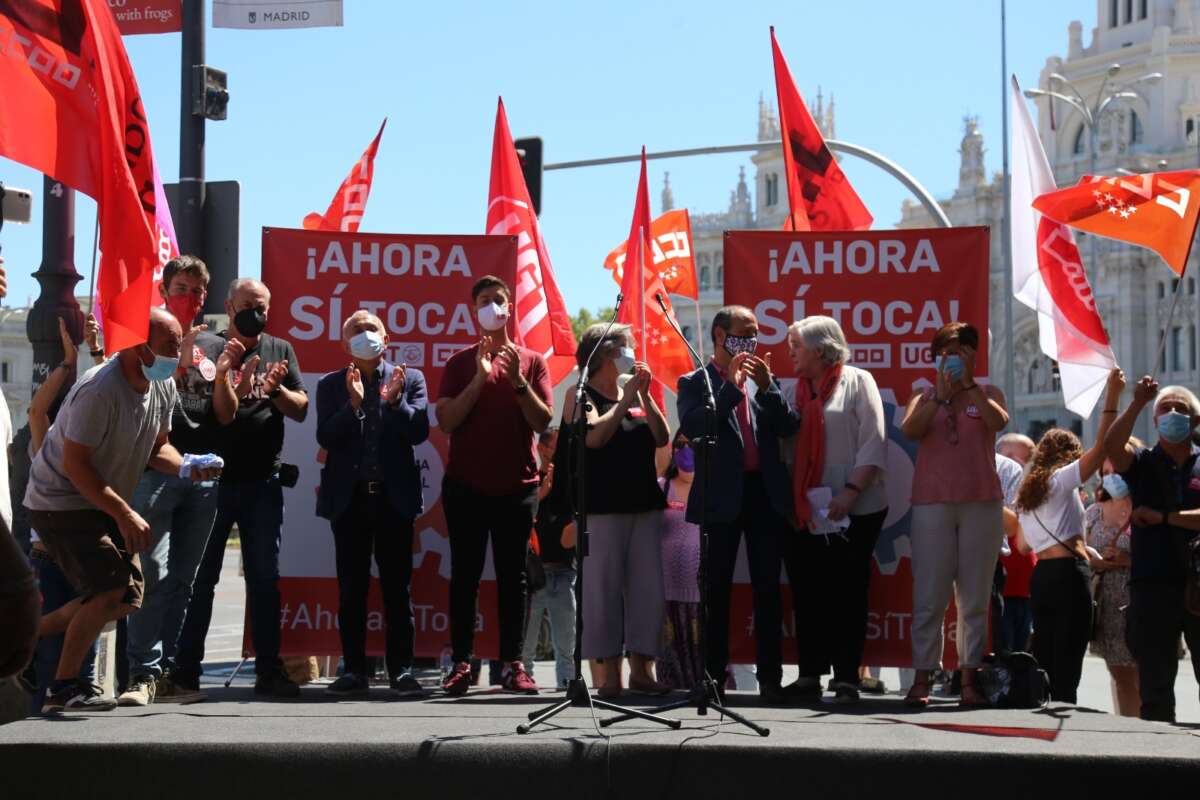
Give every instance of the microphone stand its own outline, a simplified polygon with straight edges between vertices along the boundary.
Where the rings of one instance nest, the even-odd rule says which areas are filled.
[[[703,676],[683,700],[656,707],[654,711],[661,712],[692,706],[696,708],[698,715],[707,715],[709,708],[723,715],[765,737],[770,734],[770,730],[751,721],[723,706],[716,682],[707,670],[708,642],[707,628],[708,614],[708,570],[709,548],[708,501],[712,460],[717,442],[717,418],[715,396],[708,368],[666,309],[662,293],[656,293],[655,298],[673,330],[685,344],[704,377],[705,393],[705,434],[690,442],[693,449],[699,444],[697,469],[701,494],[699,535],[700,543],[700,558],[697,576],[700,594],[698,613],[699,631],[699,652]],[[601,726],[605,727],[632,718],[632,714],[622,714],[601,721]]]
[[[574,393],[575,401],[573,417],[569,427],[575,467],[574,484],[574,521],[577,533],[578,571],[574,590],[576,602],[576,631],[574,653],[575,676],[568,684],[565,699],[546,708],[528,714],[529,722],[517,726],[517,734],[529,734],[534,727],[551,719],[566,709],[575,706],[587,708],[596,707],[621,713],[624,719],[636,718],[659,723],[678,730],[682,724],[679,720],[669,719],[600,699],[591,696],[582,673],[582,645],[584,622],[584,597],[583,593],[584,565],[588,552],[586,467],[587,433],[591,426],[587,421],[587,413],[591,408],[584,390],[592,361],[600,347],[606,340],[617,319],[623,299],[622,295],[618,294],[612,316],[601,339],[594,346],[581,370]],[[572,476],[556,476],[556,480],[565,480]]]

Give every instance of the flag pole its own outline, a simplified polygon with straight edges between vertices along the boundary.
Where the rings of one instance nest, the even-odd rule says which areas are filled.
[[[95,296],[95,284],[98,247],[99,219],[99,208],[97,207],[96,221],[94,233],[92,259],[88,301],[88,314],[93,313],[94,300]]]
[[[1011,201],[1009,115],[1009,95],[1006,38],[1006,0],[1001,0],[1000,6],[1001,28],[1002,116],[1003,199],[1002,244],[1004,261],[1005,297],[1004,315],[1008,348],[1004,376],[1004,391],[1011,419],[1016,410],[1015,344],[1014,339],[1014,291],[1011,229]],[[1018,428],[1014,420],[1013,429]]]
[[[698,295],[694,302],[696,318],[697,343],[701,362],[699,366],[704,368],[704,351],[701,312],[699,296]]]
[[[1184,289],[1184,276],[1182,272],[1178,279],[1176,291],[1174,292],[1167,319],[1162,332],[1153,365],[1151,378],[1156,379],[1162,366],[1167,338],[1172,330],[1173,319],[1179,299]]]
[[[641,344],[641,361],[648,361],[648,345],[646,339],[647,325],[645,309],[645,266],[646,252],[644,234],[644,226],[638,226],[639,257],[637,267],[639,271],[638,280],[638,294],[639,314],[638,318],[641,330],[640,340]]]

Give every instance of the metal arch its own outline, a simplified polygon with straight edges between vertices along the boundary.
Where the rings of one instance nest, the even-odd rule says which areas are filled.
[[[830,149],[860,158],[882,169],[892,175],[914,194],[924,207],[941,227],[953,227],[951,222],[935,198],[914,177],[895,162],[876,152],[860,146],[843,141],[830,139],[825,142]]]

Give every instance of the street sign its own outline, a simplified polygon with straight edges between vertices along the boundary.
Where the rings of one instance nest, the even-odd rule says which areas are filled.
[[[119,32],[125,36],[132,35],[172,33],[181,31],[181,0],[108,0],[108,4],[116,19]]]

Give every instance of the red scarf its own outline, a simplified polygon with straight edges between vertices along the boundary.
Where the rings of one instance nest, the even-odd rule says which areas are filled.
[[[813,511],[808,498],[808,491],[819,484],[823,472],[825,456],[824,407],[839,383],[843,367],[839,364],[829,368],[823,377],[818,391],[814,394],[812,380],[800,377],[797,384],[796,404],[801,417],[800,429],[796,439],[794,474],[794,506],[798,523],[804,528],[811,522]]]

